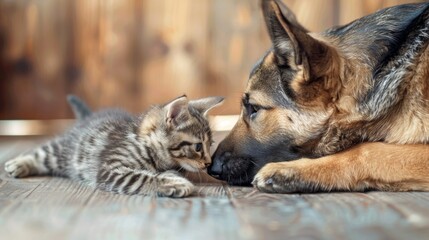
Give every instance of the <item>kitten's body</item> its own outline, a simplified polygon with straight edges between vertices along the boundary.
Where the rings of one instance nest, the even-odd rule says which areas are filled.
[[[92,114],[83,103],[74,98],[69,98],[76,116],[80,117],[76,124],[64,134],[35,150],[30,154],[20,156],[7,162],[4,169],[15,177],[23,177],[31,175],[51,175],[67,177],[104,190],[125,194],[143,194],[147,195],[156,194],[164,196],[181,197],[191,195],[193,188],[193,184],[173,170],[183,168],[192,171],[198,171],[211,162],[209,151],[211,136],[207,121],[204,116],[206,112],[220,102],[222,98],[210,98],[188,102],[186,97],[181,97],[164,106],[155,106],[139,118],[121,110],[105,110]]]

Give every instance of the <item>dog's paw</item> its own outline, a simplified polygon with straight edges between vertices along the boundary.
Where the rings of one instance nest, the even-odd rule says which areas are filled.
[[[252,183],[254,187],[263,192],[272,193],[284,193],[307,192],[312,192],[317,191],[317,184],[304,178],[304,174],[300,167],[299,167],[292,163],[270,163],[264,166],[256,175]]]
[[[5,165],[5,171],[11,176],[17,178],[21,178],[30,175],[30,167],[27,162],[27,159],[20,157],[13,159],[6,162]]]

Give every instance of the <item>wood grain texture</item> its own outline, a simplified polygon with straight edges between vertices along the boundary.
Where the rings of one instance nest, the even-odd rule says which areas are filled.
[[[264,194],[252,189],[229,187],[232,202],[237,209],[240,219],[255,236],[260,239],[268,235],[275,239],[294,238],[327,239],[425,239],[424,235],[429,233],[427,217],[428,206],[426,201],[427,193],[384,193],[380,192],[368,193],[340,193],[318,194],[305,194],[301,195],[293,194],[284,195],[280,194]],[[414,203],[418,198],[419,204]]]
[[[405,221],[402,214],[395,209],[383,202],[367,197],[367,194],[359,193],[334,193],[330,194],[304,195],[303,198],[319,215],[324,228],[329,230],[335,233],[336,238],[343,239],[372,239],[377,236],[384,236],[388,239],[403,239],[393,234],[396,228],[410,228],[407,234],[412,238],[412,226]]]
[[[420,192],[402,193],[371,192],[365,193],[291,194],[267,194],[261,193],[250,187],[231,187],[218,182],[212,183],[198,183],[195,192],[190,198],[180,199],[120,195],[92,189],[82,184],[61,178],[41,177],[34,177],[22,179],[13,179],[6,175],[3,169],[4,161],[46,140],[35,138],[0,138],[0,231],[2,239],[197,239],[365,239],[426,239],[429,234],[429,193]],[[224,135],[214,135],[219,138]]]
[[[232,202],[236,209],[240,219],[244,226],[244,232],[255,239],[263,239],[266,235],[273,239],[292,239],[296,238],[309,239],[337,239],[334,233],[325,228],[321,217],[319,213],[310,207],[308,203],[302,199],[300,195],[295,194],[285,195],[261,193],[252,188],[229,187],[229,192]]]
[[[142,112],[151,105],[167,101],[185,93],[192,98],[214,95],[222,95],[226,97],[223,107],[212,110],[214,114],[239,114],[239,100],[251,69],[257,61],[271,46],[262,16],[258,0],[140,0],[105,1],[71,0],[22,1],[0,1],[0,102],[5,103],[0,105],[0,119],[43,119],[70,118],[72,114],[65,100],[66,93],[74,93],[87,100],[94,109],[109,106],[122,107],[136,113]],[[384,7],[423,0],[284,0],[304,26],[311,31],[321,31],[334,25],[344,24]]]

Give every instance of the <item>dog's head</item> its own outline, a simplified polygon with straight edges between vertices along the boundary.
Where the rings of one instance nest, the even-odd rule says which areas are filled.
[[[247,86],[242,98],[242,108],[240,118],[231,132],[220,144],[213,157],[213,163],[208,172],[232,184],[249,184],[258,170],[268,162],[292,160],[303,157],[311,157],[318,154],[318,148],[322,139],[328,128],[330,119],[334,111],[332,104],[336,99],[341,87],[339,83],[341,60],[335,48],[321,38],[310,34],[297,22],[293,14],[280,1],[270,0],[263,0],[261,4],[266,24],[273,46],[255,66],[250,75]]]

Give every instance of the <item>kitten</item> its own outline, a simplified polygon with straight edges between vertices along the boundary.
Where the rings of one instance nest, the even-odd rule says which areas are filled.
[[[110,109],[93,113],[89,109],[81,100],[73,96],[69,96],[68,100],[78,120],[72,128],[62,135],[35,150],[30,154],[22,155],[5,163],[5,169],[11,176],[19,178],[34,175],[50,175],[66,177],[83,182],[99,189],[124,194],[133,194],[154,195],[173,197],[184,197],[190,195],[193,190],[193,184],[179,174],[176,170],[184,169],[195,172],[204,169],[211,163],[210,148],[212,137],[206,115],[208,111],[222,102],[223,97],[212,97],[190,101],[184,95],[164,105],[155,106],[139,117],[117,109]]]

